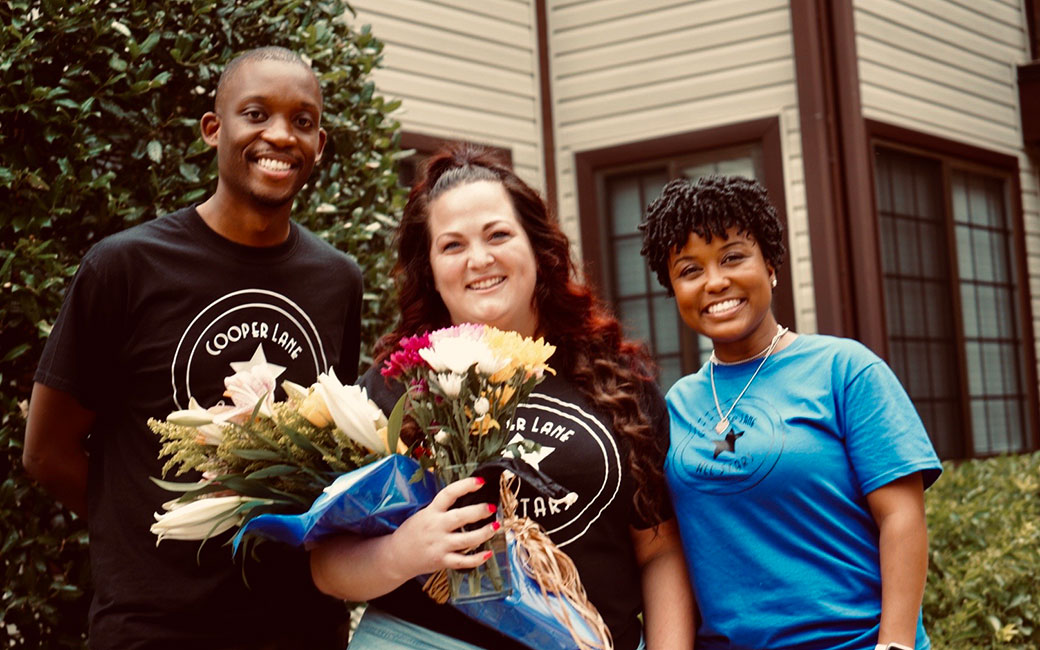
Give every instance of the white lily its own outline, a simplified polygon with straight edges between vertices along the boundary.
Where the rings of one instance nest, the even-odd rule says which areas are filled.
[[[167,512],[154,514],[156,521],[149,530],[158,537],[157,544],[164,539],[187,540],[203,540],[221,533],[241,524],[243,520],[243,513],[236,512],[243,503],[253,500],[253,498],[237,495],[221,497],[205,498],[188,503],[168,502],[162,505]]]
[[[283,380],[281,385],[288,398],[298,403],[304,400],[309,393],[309,389],[301,385],[289,380]]]
[[[326,405],[338,430],[354,441],[372,451],[379,452],[388,452],[383,438],[379,433],[379,429],[387,425],[387,420],[381,409],[369,399],[364,388],[352,385],[344,386],[336,376],[334,370],[330,370],[328,374],[319,375],[315,390],[319,393]]]
[[[439,373],[431,375],[431,382],[442,392],[443,396],[449,399],[456,399],[461,391],[464,376],[451,372],[446,373]]]
[[[205,424],[207,425],[197,426],[198,435],[196,438],[200,444],[211,446],[218,446],[223,442],[224,436],[224,432],[223,427],[217,424]]]
[[[200,406],[194,398],[190,398],[188,408],[175,411],[169,414],[166,419],[167,422],[175,425],[197,427],[204,425],[211,424],[214,418],[214,414]]]
[[[268,367],[258,365],[248,369],[238,371],[224,380],[226,390],[224,394],[232,400],[235,408],[221,413],[215,418],[216,422],[232,421],[242,424],[250,417],[258,402],[263,399],[258,415],[269,418],[272,416],[271,405],[273,401],[273,394],[276,384],[274,375]]]

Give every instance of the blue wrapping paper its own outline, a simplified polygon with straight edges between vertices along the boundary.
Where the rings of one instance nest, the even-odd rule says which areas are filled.
[[[305,546],[335,533],[348,532],[365,536],[389,534],[414,513],[429,504],[439,489],[431,472],[422,472],[422,480],[412,483],[411,478],[419,468],[418,463],[407,457],[394,454],[359,469],[341,475],[317,498],[307,512],[296,515],[262,514],[248,521],[233,539],[235,552],[246,535],[298,546]],[[469,617],[538,650],[577,650],[578,646],[547,605],[536,582],[524,573],[512,533],[507,533],[508,552],[514,590],[504,599],[452,605]],[[575,629],[586,639],[595,638],[584,622],[563,599],[549,595],[555,609],[566,608]],[[415,579],[423,584],[428,576],[420,576]]]
[[[429,472],[422,472],[422,480],[410,484],[411,477],[421,468],[413,459],[395,453],[368,465],[339,476],[313,503],[307,512],[296,515],[262,514],[243,525],[233,540],[233,548],[236,553],[243,538],[247,535],[297,546],[306,546],[332,534],[348,532],[364,536],[375,536],[391,533],[410,516],[430,503],[438,491],[435,479]]]

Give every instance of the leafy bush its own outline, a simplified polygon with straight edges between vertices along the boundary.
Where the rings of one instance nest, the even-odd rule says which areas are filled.
[[[84,252],[102,237],[205,197],[215,186],[215,158],[198,136],[198,118],[212,107],[212,93],[224,64],[236,53],[261,45],[281,45],[308,56],[322,83],[329,143],[323,162],[297,200],[293,216],[338,247],[356,256],[366,276],[363,339],[370,345],[392,319],[389,243],[404,196],[397,186],[398,125],[390,115],[398,106],[376,94],[368,73],[380,62],[382,46],[367,30],[355,31],[341,18],[351,9],[341,0],[181,0],[159,3],[140,0],[66,2],[62,0],[0,0],[0,206],[0,454],[3,585],[0,597],[0,637],[5,647],[81,647],[87,600],[84,526],[25,478],[20,464],[24,427],[23,409],[32,384],[32,374],[67,284]]]
[[[992,648],[1026,650],[1040,647],[1040,453],[971,461],[956,466],[947,462],[942,478],[925,494],[930,541],[930,568],[924,599],[925,624],[935,648],[942,650],[978,650]]]

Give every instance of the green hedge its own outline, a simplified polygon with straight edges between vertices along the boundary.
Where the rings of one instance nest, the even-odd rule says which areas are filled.
[[[197,0],[90,2],[55,0],[0,0],[0,303],[0,537],[3,585],[0,597],[0,647],[81,647],[87,606],[86,535],[82,525],[24,477],[20,462],[24,428],[24,408],[41,348],[59,308],[64,288],[84,252],[102,237],[205,197],[215,187],[215,157],[198,136],[198,118],[212,107],[212,94],[223,65],[236,53],[262,45],[281,45],[307,56],[322,82],[329,144],[321,165],[297,200],[294,216],[338,247],[356,256],[365,274],[364,339],[370,345],[392,320],[389,243],[404,197],[396,182],[400,127],[391,115],[398,105],[377,95],[369,74],[381,60],[382,44],[366,30],[354,31],[343,18],[352,10],[342,0]]]
[[[924,600],[925,624],[936,650],[978,650],[992,648],[1023,650],[1040,648],[1040,452],[1029,455],[1003,457],[954,465],[946,462],[943,477],[925,493],[930,542],[930,569]]]

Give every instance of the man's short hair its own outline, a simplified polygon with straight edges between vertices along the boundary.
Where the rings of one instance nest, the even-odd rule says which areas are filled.
[[[244,63],[251,61],[276,61],[299,64],[314,73],[309,64],[296,52],[280,46],[267,46],[249,50],[235,57],[226,65],[221,74],[218,83],[213,106],[219,105],[221,96],[226,86]],[[323,98],[320,83],[318,83],[319,98],[323,105]]]

